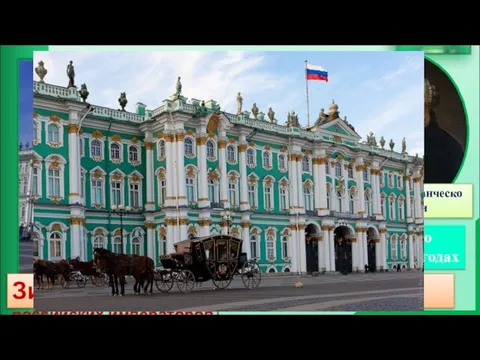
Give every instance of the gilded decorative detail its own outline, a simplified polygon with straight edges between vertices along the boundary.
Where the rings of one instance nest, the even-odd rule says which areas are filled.
[[[210,225],[212,222],[212,220],[210,219],[200,219],[198,220],[199,226],[210,226]]]
[[[186,176],[190,178],[193,178],[195,175],[195,170],[193,166],[188,166],[186,170]]]
[[[185,137],[185,133],[181,132],[180,133],[176,133],[175,135],[176,141],[180,142],[183,141]]]
[[[241,144],[239,145],[238,146],[238,152],[241,153],[246,151],[247,145],[248,144]]]
[[[59,167],[59,163],[58,161],[54,161],[50,163],[49,168],[54,169],[58,169]]]
[[[381,228],[377,231],[379,231],[379,234],[386,234],[387,233],[387,229]]]
[[[230,182],[236,182],[237,178],[236,174],[235,173],[231,173],[229,178]]]
[[[293,224],[290,224],[289,226],[290,230],[294,231],[297,230],[297,225]]]
[[[194,132],[190,129],[189,128],[186,132],[187,135],[192,136],[194,135]]]
[[[102,229],[96,229],[95,234],[96,235],[104,235],[104,233]]]
[[[284,153],[285,152],[287,151],[287,147],[284,146],[280,148],[280,152]]]
[[[166,218],[165,217],[164,222],[167,226],[172,226],[177,225],[177,219],[175,218]]]
[[[268,187],[272,186],[273,181],[271,177],[269,177],[265,179],[265,185]]]
[[[267,232],[267,236],[275,236],[275,229],[271,228],[268,228]]]
[[[332,225],[331,224],[328,228],[329,231],[333,231],[335,228],[336,227]]]
[[[104,136],[99,130],[95,130],[92,134],[92,137],[95,139],[100,139],[104,137]]]
[[[173,142],[174,140],[174,135],[170,133],[166,134],[165,133],[163,137],[166,142]]]
[[[256,145],[254,141],[249,141],[248,144],[250,147],[255,147]]]
[[[331,169],[332,168],[336,167],[335,166],[335,162],[330,162]]]
[[[35,158],[32,162],[33,165],[38,165],[42,162],[40,160],[36,159]]]
[[[72,123],[68,125],[68,132],[69,134],[73,133],[77,133],[79,128],[80,127],[76,124]]]
[[[348,164],[344,164],[344,166],[343,166],[345,170],[348,170],[349,165]]]
[[[122,230],[121,229],[117,229],[114,234],[115,236],[119,236],[123,235],[122,232]]]
[[[322,231],[326,231],[329,230],[329,225],[321,225],[321,229]]]
[[[82,225],[84,219],[79,217],[73,217],[68,221],[70,221],[70,225]]]
[[[157,176],[158,178],[158,179],[162,180],[165,179],[165,171],[162,169],[160,169]]]
[[[242,221],[241,223],[241,227],[244,228],[249,228],[251,224],[251,222],[247,221]]]
[[[207,137],[205,136],[200,136],[196,138],[196,144],[199,146],[205,145],[207,140]]]
[[[232,235],[238,238],[240,237],[240,232],[238,228],[236,227],[235,227],[231,229],[231,235]]]
[[[135,182],[139,182],[140,181],[140,177],[137,175],[132,175],[131,177],[131,181]]]
[[[188,218],[181,218],[183,219],[179,219],[179,224],[182,225],[187,225],[187,224],[189,220]]]
[[[283,188],[288,186],[288,181],[284,179],[280,182],[280,187],[284,187]]]
[[[379,243],[378,244],[380,243],[380,239],[375,239],[375,243]]]
[[[138,139],[135,135],[134,137],[132,137],[131,141],[133,144],[137,144],[138,143]]]
[[[350,237],[350,241],[353,243],[356,243],[357,242],[357,238],[353,237],[351,239]]]
[[[356,171],[358,172],[365,171],[363,170],[367,167],[364,165],[357,165],[355,168]]]
[[[208,122],[207,127],[207,132],[209,133],[213,133],[217,130],[220,119],[219,115],[215,113],[213,113]]]
[[[38,115],[39,116],[37,112],[34,111],[33,113],[33,117],[34,119],[38,119]]]
[[[78,131],[79,135],[83,135],[84,131],[83,132],[83,128],[80,128],[79,133]]]
[[[55,122],[59,122],[61,120],[60,117],[54,114],[55,115],[52,115],[48,118],[50,118],[50,121]]]
[[[406,177],[406,181],[410,181],[412,178],[412,176],[408,175]]]
[[[218,172],[214,170],[212,171],[208,174],[208,178],[209,180],[218,181],[220,178],[220,176]]]
[[[335,142],[341,142],[342,140],[341,136],[335,135],[334,134],[333,138]]]
[[[408,234],[410,236],[414,235],[414,232],[413,231],[409,231]]]
[[[58,162],[60,160],[59,156],[54,155],[54,156],[51,157],[51,160],[54,162]]]
[[[229,223],[229,222],[225,220],[221,220],[220,223],[221,227],[228,227]]]
[[[190,225],[188,228],[187,233],[190,234],[197,235],[197,230],[194,225]]]
[[[307,189],[311,189],[312,186],[310,181],[307,181],[305,184],[305,188]]]
[[[270,151],[271,149],[272,148],[268,145],[265,145],[264,148],[265,151]]]
[[[101,172],[98,170],[97,170],[93,173],[93,177],[97,179],[100,178],[104,177],[103,176],[102,172]]]
[[[310,156],[311,155],[311,151],[309,150],[305,150],[304,153],[305,156]]]
[[[116,173],[114,174],[113,174],[112,178],[113,180],[117,180],[117,181],[122,179],[122,175],[120,173]]]
[[[356,229],[355,229],[357,233],[363,233],[367,231],[367,229],[363,227],[356,227]]]
[[[160,132],[156,134],[157,139],[163,139],[164,138],[164,134]]]
[[[213,133],[208,133],[207,137],[208,135],[208,138],[215,138],[215,134]]]
[[[167,234],[166,228],[165,227],[161,227],[159,231],[159,234],[162,236],[166,236]]]
[[[355,187],[351,187],[349,191],[349,193],[353,195],[356,194],[357,190]]]
[[[227,144],[227,141],[225,140],[219,140],[217,143],[218,149],[225,149]]]
[[[327,158],[318,158],[318,164],[321,165],[326,164],[327,162]]]
[[[253,228],[251,231],[251,234],[256,234],[254,235],[259,234],[259,230],[257,228]]]
[[[228,141],[230,144],[235,144],[236,140],[233,138],[229,138]]]
[[[111,138],[112,141],[116,142],[120,142],[122,139],[120,135],[118,134],[114,134]]]
[[[312,165],[318,165],[319,161],[319,158],[312,158],[311,161],[312,161]]]
[[[153,150],[154,146],[155,145],[151,142],[145,142],[145,146],[146,150]]]
[[[415,183],[417,183],[421,182],[421,179],[423,178],[419,177],[417,177],[413,179],[414,184]]]
[[[419,232],[415,232],[415,235],[419,236],[423,236],[423,232],[421,231]]]
[[[251,176],[248,178],[248,182],[251,184],[255,184],[257,183],[257,179],[253,176]]]
[[[303,231],[303,229],[304,231],[306,227],[305,224],[299,224],[298,226],[299,230]]]
[[[52,230],[55,231],[60,231],[61,229],[61,228],[60,224],[56,223],[54,225],[53,223]]]

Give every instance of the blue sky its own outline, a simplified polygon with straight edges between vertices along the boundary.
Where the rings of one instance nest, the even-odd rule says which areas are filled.
[[[33,133],[33,124],[32,120],[33,106],[33,88],[32,67],[33,61],[21,61],[19,65],[19,110],[20,122],[19,129],[20,140],[24,145],[27,141],[32,145]]]
[[[280,124],[286,121],[288,112],[292,109],[298,112],[301,124],[306,125],[305,60],[312,64],[325,67],[329,73],[329,82],[309,81],[310,113],[310,123],[315,121],[321,108],[327,109],[333,98],[338,105],[341,117],[346,117],[364,139],[369,131],[374,131],[378,141],[383,134],[388,143],[392,137],[396,144],[396,150],[400,150],[402,137],[406,137],[409,152],[423,154],[423,53],[417,52],[235,52],[110,52],[35,52],[34,63],[43,60],[48,71],[45,82],[63,86],[67,85],[66,67],[70,59],[74,62],[77,86],[85,82],[90,92],[88,101],[96,105],[119,108],[118,99],[120,92],[126,92],[128,100],[127,111],[134,111],[135,102],[144,102],[150,110],[158,107],[164,99],[173,94],[177,77],[182,76],[183,96],[204,100],[215,99],[227,112],[236,112],[236,93],[241,92],[244,99],[244,109],[250,110],[254,102],[265,114],[272,105]]]

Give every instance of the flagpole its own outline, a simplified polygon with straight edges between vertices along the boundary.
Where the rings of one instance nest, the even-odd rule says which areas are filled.
[[[311,126],[310,125],[309,116],[309,93],[308,86],[307,69],[307,60],[305,60],[305,72],[306,90],[306,107],[307,123],[307,127]]]

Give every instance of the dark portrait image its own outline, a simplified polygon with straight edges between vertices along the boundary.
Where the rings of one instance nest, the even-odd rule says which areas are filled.
[[[455,86],[446,74],[438,66],[425,59],[425,117],[425,139],[424,143],[425,149],[424,161],[425,167],[424,183],[452,183],[457,175],[463,160],[466,142],[466,114],[460,96]]]

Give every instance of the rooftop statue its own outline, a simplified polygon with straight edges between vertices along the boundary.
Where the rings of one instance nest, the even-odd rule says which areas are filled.
[[[75,87],[74,80],[75,76],[75,72],[73,64],[73,60],[72,62],[71,60],[67,66],[66,72],[69,79],[69,81],[68,88],[73,87]]]
[[[240,115],[242,112],[243,99],[240,92],[238,92],[237,95],[237,113],[235,114]]]
[[[125,108],[128,102],[126,97],[126,93],[124,92],[123,91],[120,95],[120,98],[118,100],[121,107],[122,108],[121,111],[125,111]]]
[[[38,65],[35,69],[36,74],[37,74],[40,79],[40,83],[44,83],[44,78],[47,74],[48,72],[46,68],[44,66],[44,62],[39,60]]]

